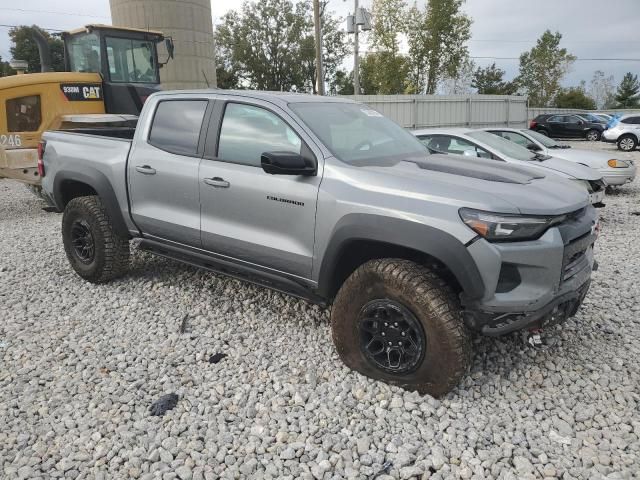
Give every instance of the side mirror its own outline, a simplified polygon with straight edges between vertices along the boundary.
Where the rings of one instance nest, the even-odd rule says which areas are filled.
[[[584,123],[584,121],[580,120],[578,121],[578,125],[583,125]]]
[[[525,147],[531,151],[537,152],[542,150],[542,148],[540,146],[533,143],[530,143]]]
[[[172,38],[171,39],[170,37],[165,39],[165,45],[170,59],[174,59],[174,44]]]
[[[316,166],[299,154],[290,152],[264,152],[261,156],[261,164],[262,168],[266,173],[274,175],[290,175],[315,176],[317,172]]]

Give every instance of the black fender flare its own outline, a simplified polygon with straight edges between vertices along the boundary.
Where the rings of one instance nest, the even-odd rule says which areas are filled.
[[[64,188],[64,184],[69,181],[81,183],[91,187],[97,194],[104,206],[110,218],[117,233],[123,236],[129,236],[129,232],[121,211],[117,198],[110,181],[103,173],[96,169],[90,168],[84,168],[81,170],[61,170],[57,172],[54,180],[53,189],[54,202],[62,212],[66,206]]]
[[[453,236],[437,228],[407,220],[371,214],[351,214],[342,218],[335,227],[321,263],[318,280],[318,293],[328,299],[332,288],[331,284],[342,252],[352,241],[374,241],[410,249],[425,254],[438,260],[450,270],[462,288],[466,299],[480,299],[484,294],[485,286],[476,264],[465,245]]]

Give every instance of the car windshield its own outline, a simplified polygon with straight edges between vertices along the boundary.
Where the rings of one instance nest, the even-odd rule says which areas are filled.
[[[523,129],[521,131],[532,138],[540,143],[547,148],[559,148],[563,147],[563,145],[549,137],[532,130],[527,130]]]
[[[290,103],[290,107],[338,159],[347,163],[360,164],[370,164],[380,160],[403,159],[428,155],[429,151],[418,139],[398,125],[378,112],[363,104],[335,102],[325,103]]]
[[[503,154],[514,159],[527,161],[536,159],[536,156],[530,151],[528,149],[501,137],[485,131],[474,131],[467,134],[469,136],[485,144]]]

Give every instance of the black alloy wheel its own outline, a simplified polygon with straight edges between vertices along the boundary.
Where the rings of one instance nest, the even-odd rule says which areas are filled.
[[[422,361],[426,350],[426,340],[423,328],[415,315],[400,303],[387,299],[369,301],[362,309],[358,324],[360,339],[360,346],[364,355],[373,366],[386,372],[403,375],[415,371]]]

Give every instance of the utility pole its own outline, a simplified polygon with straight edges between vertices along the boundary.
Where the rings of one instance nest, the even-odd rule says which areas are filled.
[[[355,26],[354,35],[354,93],[356,95],[360,95],[359,66],[359,28],[356,22]],[[354,16],[357,15],[358,10],[359,6],[359,0],[354,0]]]
[[[320,11],[320,0],[313,0],[315,30],[316,69],[317,83],[317,93],[322,96],[325,94],[324,87],[323,61],[322,54],[322,31]]]

